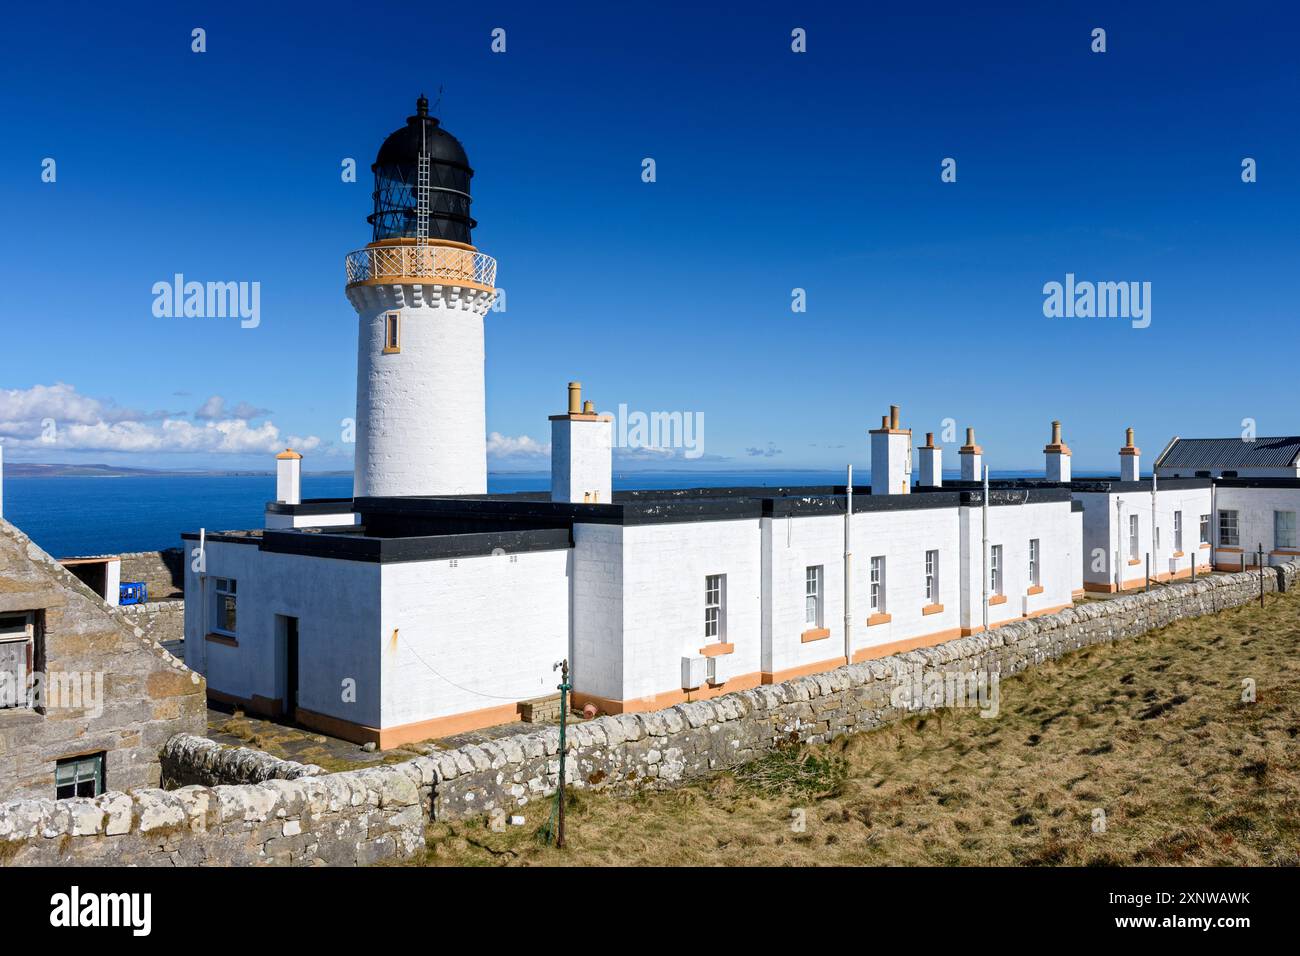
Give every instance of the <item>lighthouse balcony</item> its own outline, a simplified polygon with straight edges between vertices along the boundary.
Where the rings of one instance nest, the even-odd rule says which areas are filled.
[[[497,262],[494,258],[467,247],[446,245],[385,244],[372,246],[349,253],[346,258],[347,283],[349,287],[356,285],[405,284],[443,284],[461,286],[487,292],[494,292]]]

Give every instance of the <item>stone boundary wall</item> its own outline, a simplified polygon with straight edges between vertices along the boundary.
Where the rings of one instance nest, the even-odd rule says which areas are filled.
[[[63,801],[39,800],[0,804],[0,861],[16,864],[365,864],[414,855],[423,845],[423,830],[429,819],[459,819],[508,810],[553,793],[558,783],[559,730],[550,727],[387,766],[238,785],[188,786],[172,791],[150,789]],[[1150,593],[1084,603],[1059,613],[1008,624],[985,633],[781,683],[647,713],[610,716],[575,725],[568,735],[567,777],[574,788],[627,790],[672,787],[754,760],[783,741],[814,743],[873,728],[929,708],[922,686],[926,675],[1010,675],[1088,645],[1134,637],[1167,624],[1251,602],[1259,593],[1261,572],[1255,571],[1160,587]],[[223,774],[210,742],[195,737],[167,745],[173,774]],[[1300,565],[1289,564],[1262,571],[1266,592],[1296,588]],[[240,757],[229,757],[232,775],[245,774]]]
[[[167,742],[160,755],[163,788],[169,790],[191,785],[215,786],[226,784],[253,784],[275,779],[288,780],[324,774],[322,767],[277,758],[260,750],[242,747],[228,747],[210,739],[189,734],[178,734]]]
[[[122,614],[152,640],[159,643],[184,639],[184,599],[175,599],[136,605],[125,605],[120,608]]]

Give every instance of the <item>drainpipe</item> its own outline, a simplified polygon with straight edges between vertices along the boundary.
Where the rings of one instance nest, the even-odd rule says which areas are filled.
[[[1157,499],[1157,478],[1153,469],[1151,499],[1151,539],[1152,567],[1157,577],[1159,572],[1159,542],[1156,523],[1157,519],[1157,509],[1156,505]]]
[[[1122,499],[1117,494],[1116,501],[1116,546],[1114,553],[1116,593],[1122,593],[1123,580],[1121,563],[1125,531],[1122,518]]]
[[[844,526],[844,651],[847,665],[852,663],[852,576],[851,525],[853,509],[853,468],[851,464],[847,467],[846,508]]]
[[[989,487],[989,469],[985,465],[983,474],[982,519],[982,622],[984,632],[988,632],[989,624],[989,550],[988,527]]]

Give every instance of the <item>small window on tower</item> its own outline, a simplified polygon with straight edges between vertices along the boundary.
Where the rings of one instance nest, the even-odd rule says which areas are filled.
[[[385,316],[384,336],[385,335],[383,354],[400,353],[400,312],[388,312]]]

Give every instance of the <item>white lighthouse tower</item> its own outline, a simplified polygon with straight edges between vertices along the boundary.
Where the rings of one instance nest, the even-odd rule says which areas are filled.
[[[470,182],[473,173],[462,145],[429,114],[427,98],[419,97],[416,114],[383,142],[375,162],[371,243],[347,257],[347,294],[359,317],[354,496],[485,494],[486,476],[484,318],[495,296],[496,261],[471,245]]]

